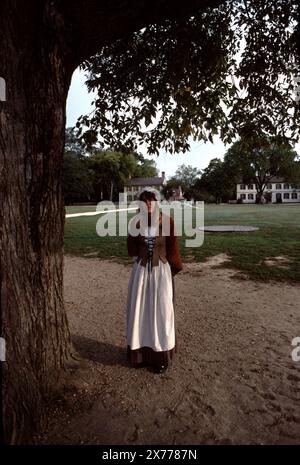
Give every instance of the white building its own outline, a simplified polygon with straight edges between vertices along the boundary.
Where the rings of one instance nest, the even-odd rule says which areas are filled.
[[[280,202],[285,203],[291,203],[300,202],[300,188],[294,185],[287,182],[282,177],[272,176],[269,180],[264,190],[263,196],[266,203],[276,203]],[[244,184],[240,182],[237,185],[237,200],[242,199],[244,203],[255,203],[257,192],[254,184]]]
[[[142,188],[146,187],[151,187],[157,189],[160,193],[166,184],[165,173],[166,172],[162,171],[162,177],[155,176],[157,177],[148,177],[132,178],[128,181],[124,187],[124,195],[123,197],[124,201],[130,202],[138,199],[139,192]],[[161,199],[164,197],[161,192]]]

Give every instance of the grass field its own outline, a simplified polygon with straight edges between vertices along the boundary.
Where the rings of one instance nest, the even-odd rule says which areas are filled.
[[[204,213],[205,225],[227,224],[246,225],[256,226],[260,228],[258,231],[238,233],[205,233],[203,246],[195,248],[185,247],[185,235],[178,239],[183,261],[203,261],[207,257],[223,253],[228,254],[231,258],[230,263],[225,265],[241,270],[254,279],[267,280],[272,279],[300,282],[300,204],[282,205],[225,205],[205,205]],[[127,255],[126,236],[115,236],[99,237],[96,232],[96,224],[100,216],[71,218],[66,219],[65,232],[65,253],[89,257],[94,256],[105,258],[116,257],[127,262],[132,261]],[[270,266],[264,263],[265,258],[283,256],[289,259],[284,266],[280,265]],[[95,206],[66,207],[67,213],[73,213],[87,211],[95,211]]]

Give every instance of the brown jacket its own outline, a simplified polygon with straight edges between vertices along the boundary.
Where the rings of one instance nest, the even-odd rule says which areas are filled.
[[[175,234],[175,226],[173,218],[170,216],[170,235],[162,235],[161,226],[160,224],[159,233],[156,237],[154,248],[153,247],[152,266],[159,266],[159,257],[164,263],[169,262],[173,276],[183,269],[177,238]],[[147,257],[147,245],[144,236],[140,234],[135,237],[129,234],[128,233],[127,242],[128,256],[137,256],[139,261],[141,258],[141,265],[146,267]]]

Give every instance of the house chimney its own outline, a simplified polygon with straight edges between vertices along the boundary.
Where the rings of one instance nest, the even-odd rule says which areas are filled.
[[[165,179],[165,171],[162,171],[161,173],[163,178]]]

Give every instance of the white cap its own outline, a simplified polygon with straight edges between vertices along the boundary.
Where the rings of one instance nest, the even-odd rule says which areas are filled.
[[[160,191],[156,189],[149,186],[147,186],[139,191],[138,192],[138,196],[139,196],[144,192],[150,192],[155,194],[157,201],[160,201],[161,199],[161,195]]]

